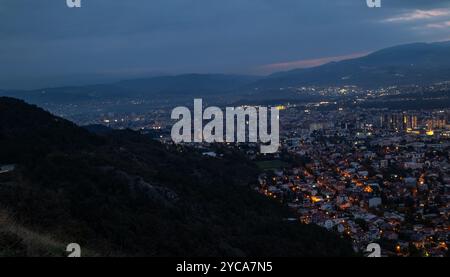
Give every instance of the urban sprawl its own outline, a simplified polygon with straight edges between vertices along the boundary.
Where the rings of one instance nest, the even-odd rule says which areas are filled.
[[[367,91],[352,87],[338,87],[322,88],[316,87],[284,88],[279,91],[290,91],[295,93],[320,95],[342,100],[321,101],[298,104],[288,103],[279,103],[282,147],[277,154],[260,154],[256,144],[223,145],[239,149],[263,169],[254,188],[262,194],[288,206],[295,216],[284,220],[301,222],[307,224],[316,224],[351,240],[356,251],[363,253],[369,243],[380,243],[383,256],[443,256],[447,254],[449,240],[450,156],[450,108],[420,108],[410,109],[396,108],[396,103],[404,103],[410,100],[408,95],[425,91],[427,98],[422,101],[442,101],[442,91],[447,91],[450,87],[448,83],[427,87],[389,88]],[[129,128],[152,134],[165,143],[170,143],[170,128],[173,123],[168,116],[169,111],[162,108],[143,114],[106,114],[80,122],[86,124],[99,123],[115,128]],[[211,158],[221,158],[213,144],[191,144]],[[379,104],[374,107],[361,105],[375,100],[395,107],[386,108]]]

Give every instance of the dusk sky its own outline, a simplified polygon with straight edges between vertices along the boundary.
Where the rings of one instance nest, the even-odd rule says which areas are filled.
[[[68,9],[65,0],[0,0],[0,89],[28,88],[101,82],[160,74],[206,73],[264,74],[300,67],[315,66],[326,62],[359,56],[382,48],[405,43],[450,40],[450,0],[382,0],[382,8],[372,9],[368,8],[365,0],[129,0],[82,0],[83,7],[79,9]]]

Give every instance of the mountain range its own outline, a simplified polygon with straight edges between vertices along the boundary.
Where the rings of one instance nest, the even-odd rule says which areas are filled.
[[[450,42],[439,42],[437,43],[417,43],[398,46],[384,49],[359,58],[329,63],[316,67],[280,72],[264,77],[216,74],[189,74],[174,76],[163,76],[122,81],[109,84],[50,88],[27,91],[20,91],[0,90],[0,95],[20,98],[35,104],[50,103],[75,103],[100,100],[133,99],[166,100],[178,100],[182,101],[198,97],[236,100],[243,96],[251,96],[257,98],[259,94],[253,92],[256,88],[263,94],[268,91],[274,90],[285,87],[310,86],[356,85],[367,88],[375,88],[385,86],[395,86],[416,84],[423,85],[450,80]]]
[[[276,73],[257,82],[256,86],[264,88],[277,88],[291,86],[324,85],[354,85],[365,87],[374,88],[384,86],[393,86],[417,84],[418,85],[430,84],[450,80],[450,42],[440,42],[438,43],[419,43],[403,45],[384,49],[370,54],[364,57],[336,62],[332,62],[321,66],[310,68],[293,70],[285,72]]]

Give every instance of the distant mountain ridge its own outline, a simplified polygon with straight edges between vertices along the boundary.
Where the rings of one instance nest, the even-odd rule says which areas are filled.
[[[265,77],[238,75],[214,74],[187,74],[171,76],[161,76],[121,81],[116,83],[81,86],[73,86],[41,89],[26,91],[10,91],[0,90],[0,96],[7,96],[19,98],[35,104],[48,103],[77,103],[85,101],[110,100],[131,98],[148,99],[186,100],[198,97],[226,97],[230,95],[239,96],[245,95],[257,88],[263,91],[288,87],[318,85],[316,86],[339,85],[355,85],[368,88],[375,88],[384,86],[407,85],[415,84],[424,85],[450,80],[450,42],[438,42],[436,43],[418,43],[396,46],[380,50],[363,57],[330,63],[316,67],[279,72]],[[258,94],[252,93],[253,97],[258,97]]]
[[[106,100],[130,98],[151,98],[166,97],[168,98],[193,97],[205,95],[216,95],[231,92],[256,81],[260,77],[241,75],[209,74],[184,74],[182,75],[153,77],[120,81],[115,83],[80,86],[71,86],[39,89],[24,91],[18,90],[10,91],[0,90],[0,96],[14,97],[38,104],[47,102],[64,103],[87,101],[94,101],[100,99]]]
[[[153,91],[174,93],[178,92],[189,91],[205,92],[212,91],[225,91],[235,89],[255,81],[260,77],[241,75],[209,74],[182,74],[184,75],[170,76],[164,76],[121,81],[116,84],[118,86],[135,91]]]
[[[418,43],[396,46],[380,50],[363,57],[337,62],[332,62],[321,66],[303,69],[296,69],[285,72],[279,72],[271,75],[267,78],[258,81],[253,85],[260,88],[277,88],[289,86],[328,85],[356,85],[364,87],[374,87],[398,85],[423,84],[430,84],[438,82],[450,80],[450,42],[439,42],[437,43]]]

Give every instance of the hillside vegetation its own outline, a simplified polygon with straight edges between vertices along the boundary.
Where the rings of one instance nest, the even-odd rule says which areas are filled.
[[[353,255],[350,243],[316,226],[308,226],[282,221],[290,214],[280,204],[266,199],[252,190],[251,185],[258,173],[258,168],[237,153],[225,151],[222,158],[208,158],[191,149],[178,146],[163,145],[133,131],[113,131],[102,136],[95,135],[65,120],[55,117],[39,108],[11,98],[0,98],[0,164],[16,164],[16,171],[0,175],[0,209],[8,214],[0,228],[0,244],[4,246],[0,255],[45,255],[65,255],[65,245],[70,242],[77,242],[92,255],[111,256],[336,256]],[[29,248],[30,241],[46,245],[42,251],[40,247]],[[20,226],[21,232],[11,226]]]

